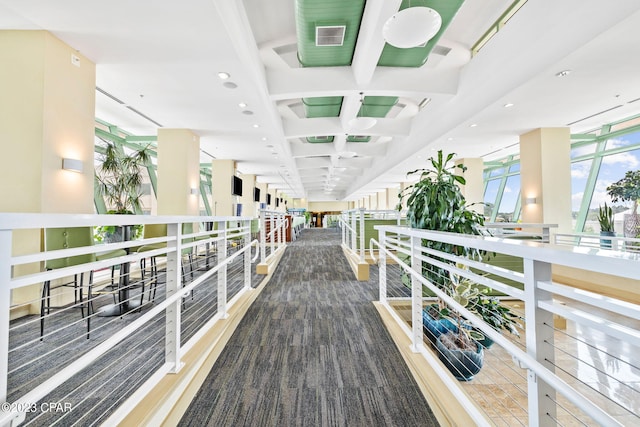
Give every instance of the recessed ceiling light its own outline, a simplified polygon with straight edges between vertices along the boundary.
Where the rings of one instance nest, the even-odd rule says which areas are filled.
[[[226,72],[218,72],[218,76],[219,78],[224,80],[230,78],[230,74]]]
[[[455,139],[452,137],[447,138],[448,141],[451,141]],[[433,150],[435,150],[434,148]]]
[[[243,112],[242,110],[242,114],[248,115],[252,115],[254,114],[253,111],[248,110],[244,110]]]
[[[512,103],[507,103],[502,106],[505,108],[509,108],[514,106],[514,104]]]
[[[237,88],[237,84],[236,84],[232,82],[226,82],[222,84],[224,85],[223,86],[230,89],[234,89]]]
[[[253,128],[259,128],[259,124],[253,124]]]
[[[242,102],[238,104],[240,108],[244,108],[248,105],[246,103]]]
[[[261,139],[262,141],[266,141],[269,139],[266,137],[262,137]]]
[[[478,125],[474,123],[475,124],[472,124],[468,127],[474,128],[472,127],[477,127]]]
[[[568,70],[563,70],[555,74],[556,77],[564,77],[570,74],[571,72],[571,70],[566,69]]]

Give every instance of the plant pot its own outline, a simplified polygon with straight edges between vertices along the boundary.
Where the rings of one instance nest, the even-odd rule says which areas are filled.
[[[445,319],[434,319],[428,312],[428,308],[422,311],[423,330],[425,334],[431,343],[431,344],[435,346],[436,340],[441,334],[446,333],[450,331],[457,332],[457,326],[449,320]]]
[[[450,349],[442,343],[442,335],[436,340],[436,348],[440,359],[458,381],[470,381],[481,369],[483,365],[484,353],[482,345],[475,341],[477,351],[461,350],[460,349],[454,350]]]
[[[640,231],[640,215],[636,214],[625,214],[623,218],[624,237],[632,238],[636,238]]]
[[[606,239],[601,239],[600,242],[600,247],[604,249],[611,249],[612,247],[612,240]],[[611,231],[600,231],[600,236],[609,237],[615,237],[615,232]]]

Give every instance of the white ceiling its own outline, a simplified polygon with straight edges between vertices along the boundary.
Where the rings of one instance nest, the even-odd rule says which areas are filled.
[[[405,172],[425,165],[425,160],[437,149],[456,152],[459,157],[484,157],[486,161],[517,152],[518,135],[539,127],[570,126],[573,134],[640,113],[640,77],[640,0],[595,0],[529,1],[473,59],[469,49],[513,0],[467,0],[437,44],[453,49],[446,57],[433,54],[421,69],[405,69],[375,66],[384,42],[379,28],[400,5],[400,0],[368,0],[352,67],[299,68],[296,59],[294,0],[191,0],[187,2],[160,0],[113,0],[103,4],[84,0],[0,0],[0,29],[46,29],[96,63],[98,88],[125,103],[121,104],[98,92],[95,116],[136,135],[156,135],[158,126],[125,107],[132,107],[166,128],[189,128],[201,136],[202,161],[214,158],[237,160],[240,173],[258,175],[257,179],[294,197],[306,197],[311,200],[353,200],[406,180]],[[345,143],[344,134],[355,134],[347,122],[357,114],[360,94],[399,96],[404,109],[397,108],[367,132],[375,137],[369,144]],[[300,97],[345,95],[341,118],[305,119],[301,112]],[[304,142],[304,136],[336,134],[334,144],[311,144]],[[432,100],[419,112],[417,105],[424,97]],[[217,76],[223,70],[232,76],[226,82]],[[572,70],[568,76],[560,78],[554,75],[561,70]],[[238,85],[234,90],[222,86],[230,81]]]

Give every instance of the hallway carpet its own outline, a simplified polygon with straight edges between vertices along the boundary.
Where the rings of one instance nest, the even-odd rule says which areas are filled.
[[[371,302],[377,299],[377,269],[373,267],[370,282],[357,282],[340,248],[340,233],[330,229],[306,229],[298,240],[290,244],[270,281],[246,314],[180,422],[182,426],[434,426],[438,424],[424,399]]]

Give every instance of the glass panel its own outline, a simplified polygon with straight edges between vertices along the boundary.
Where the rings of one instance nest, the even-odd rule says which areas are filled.
[[[577,217],[581,206],[588,177],[592,166],[593,160],[592,159],[584,161],[571,163],[571,180],[572,202],[572,228],[575,229]],[[576,230],[580,232],[585,230]]]
[[[640,145],[640,131],[620,136],[616,138],[607,140],[606,145],[606,150],[612,149],[629,146]]]
[[[490,177],[494,177],[503,175],[505,173],[505,169],[503,168],[499,168],[490,171]]]
[[[517,201],[520,195],[520,175],[514,175],[507,178],[501,202],[496,219],[497,222],[513,222],[514,220],[515,209]]]
[[[580,157],[591,154],[594,154],[597,146],[597,143],[593,143],[574,148],[571,149],[571,159],[576,159],[574,158]]]
[[[510,166],[509,171],[510,172],[519,172],[520,170],[520,164],[519,162]]]
[[[591,229],[595,232],[599,231],[599,226],[596,220],[597,211],[599,206],[606,202],[613,206],[615,218],[615,229],[616,233],[623,234],[623,218],[625,213],[629,213],[632,206],[632,202],[623,203],[619,202],[613,205],[610,198],[605,189],[611,184],[623,178],[626,172],[630,170],[636,170],[640,168],[640,149],[615,154],[602,157],[602,164],[597,179],[593,196],[591,200],[589,214],[587,220]],[[587,231],[587,225],[585,225],[585,231]]]
[[[500,179],[495,179],[488,182],[485,192],[484,197],[484,201],[485,205],[484,210],[485,217],[491,218],[495,204],[497,196],[499,185],[501,181]]]

